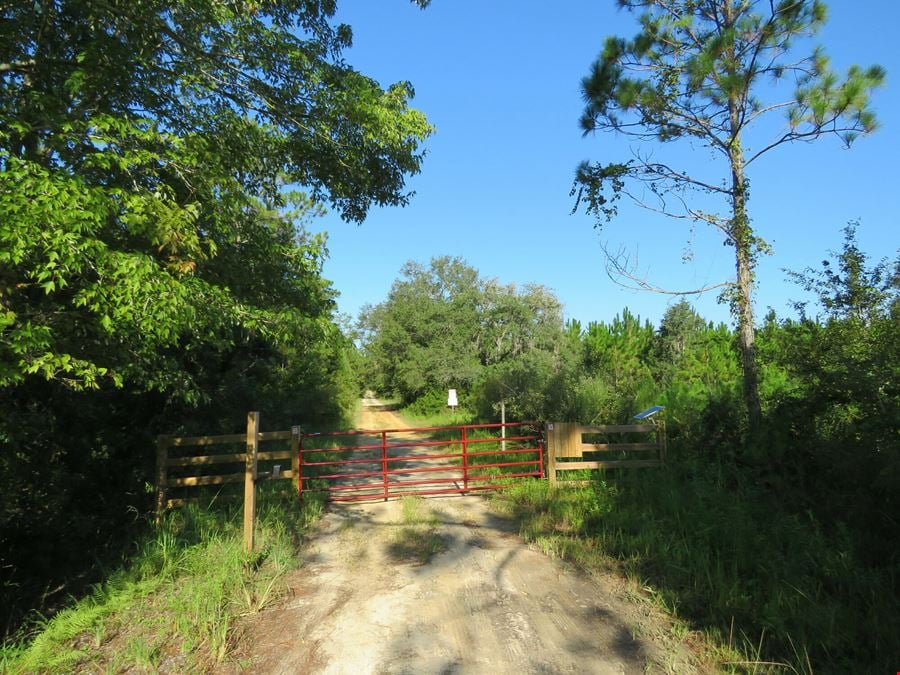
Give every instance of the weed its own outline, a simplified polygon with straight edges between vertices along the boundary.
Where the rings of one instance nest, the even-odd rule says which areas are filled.
[[[213,509],[190,505],[168,514],[153,534],[137,544],[132,560],[87,596],[39,627],[33,639],[5,644],[0,652],[0,671],[13,673],[68,672],[90,664],[92,671],[119,670],[123,667],[152,671],[164,667],[167,654],[180,654],[188,670],[206,670],[226,660],[236,644],[235,624],[239,616],[260,611],[279,597],[285,573],[299,565],[297,546],[307,528],[322,514],[323,502],[312,498],[300,506],[285,491],[267,486],[260,490],[257,537],[260,550],[250,555],[243,551],[239,506],[217,504]]]
[[[148,641],[142,637],[135,637],[128,641],[125,651],[125,657],[132,666],[140,669],[153,671],[156,670],[159,664],[161,654],[158,645]]]
[[[402,516],[404,524],[409,526],[426,525],[434,525],[436,522],[436,516],[425,507],[422,499],[417,497],[408,496],[402,498],[401,503]]]
[[[433,557],[447,548],[446,540],[436,531],[440,521],[434,512],[425,507],[422,499],[417,497],[404,497],[401,502],[402,519],[400,525],[388,547],[388,555],[397,562],[410,562],[421,565],[429,562]]]

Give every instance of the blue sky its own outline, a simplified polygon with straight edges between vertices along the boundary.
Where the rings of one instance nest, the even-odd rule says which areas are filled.
[[[601,241],[638,255],[641,272],[661,286],[674,289],[693,288],[733,277],[733,253],[710,228],[666,220],[635,208],[623,207],[617,219],[597,232],[592,217],[570,213],[574,202],[569,194],[576,165],[583,159],[611,161],[629,157],[629,143],[606,134],[583,138],[577,123],[582,107],[579,84],[608,34],[631,36],[638,28],[632,15],[616,10],[613,0],[564,0],[552,3],[505,0],[436,0],[425,12],[402,0],[341,0],[338,19],[353,26],[354,46],[344,54],[350,64],[385,85],[407,79],[416,89],[415,107],[425,112],[438,131],[429,141],[422,173],[408,183],[417,194],[406,208],[375,209],[361,226],[345,223],[331,213],[310,228],[328,231],[330,256],[324,271],[340,293],[339,311],[355,317],[363,304],[383,302],[404,261],[447,255],[461,256],[484,276],[515,284],[536,283],[552,288],[564,305],[566,318],[608,321],[624,307],[656,323],[674,297],[622,289],[604,273]],[[756,307],[760,318],[770,306],[782,317],[793,314],[788,302],[805,296],[781,271],[815,266],[842,242],[842,229],[849,220],[860,219],[860,246],[875,259],[894,256],[900,246],[900,171],[894,156],[900,148],[900,57],[896,48],[900,3],[893,0],[832,0],[829,22],[817,38],[842,72],[849,64],[880,64],[888,70],[887,84],[873,98],[882,128],[845,150],[835,137],[780,148],[751,167],[751,216],[758,233],[774,246],[774,255],[761,260]],[[722,176],[707,150],[680,144],[645,146],[692,170]],[[712,292],[690,298],[705,318],[730,322],[729,311]],[[690,243],[693,261],[682,263],[682,253]]]

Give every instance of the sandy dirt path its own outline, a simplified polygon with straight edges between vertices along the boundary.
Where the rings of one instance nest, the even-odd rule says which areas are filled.
[[[420,673],[633,673],[689,670],[685,655],[673,654],[673,644],[661,645],[662,629],[648,608],[627,602],[615,580],[588,576],[526,546],[517,534],[513,523],[490,510],[488,500],[476,495],[332,505],[306,545],[305,564],[292,578],[290,597],[279,606],[265,611],[248,627],[246,672],[343,674]],[[366,401],[359,421],[361,428],[380,429],[406,426],[403,420],[371,399]]]

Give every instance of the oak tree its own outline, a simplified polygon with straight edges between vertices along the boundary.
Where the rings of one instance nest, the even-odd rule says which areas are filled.
[[[228,340],[234,327],[271,336],[292,334],[281,319],[287,306],[317,316],[316,266],[322,244],[303,236],[287,186],[301,188],[300,214],[328,203],[346,219],[361,222],[370,206],[406,204],[405,178],[419,170],[423,155],[421,144],[432,130],[422,114],[408,106],[413,88],[403,81],[385,88],[345,63],[341,52],[352,43],[350,27],[333,23],[334,0],[289,0],[285,2],[220,2],[216,0],[52,0],[0,5],[0,386],[14,385],[34,376],[68,382],[73,387],[96,387],[101,380],[140,381],[143,386],[181,390],[184,382],[156,355],[202,336]]]
[[[335,291],[321,273],[327,241],[306,231],[305,220],[328,206],[350,221],[361,221],[373,205],[404,205],[410,196],[405,179],[419,170],[430,125],[410,104],[412,86],[402,81],[386,87],[354,69],[342,56],[352,37],[350,28],[335,21],[336,0],[0,0],[0,410],[0,631],[13,629],[27,608],[46,609],[93,579],[87,571],[104,556],[113,562],[134,533],[133,513],[150,505],[143,487],[151,479],[154,433],[229,431],[248,409],[265,409],[267,424],[303,424],[334,420],[353,393],[346,362],[348,345],[334,321]]]

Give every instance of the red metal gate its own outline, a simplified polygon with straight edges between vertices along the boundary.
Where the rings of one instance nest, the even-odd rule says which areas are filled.
[[[299,454],[299,487],[301,496],[309,492],[326,492],[333,501],[356,501],[418,495],[456,494],[505,487],[511,478],[544,477],[544,451],[542,430],[537,422],[521,422],[380,430],[362,430],[303,434],[301,438]]]

